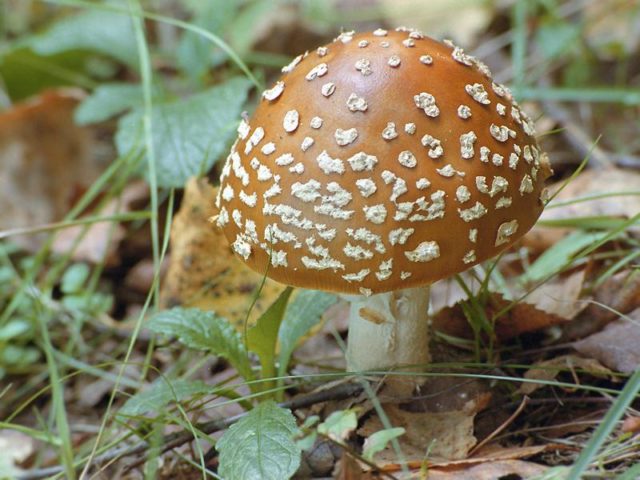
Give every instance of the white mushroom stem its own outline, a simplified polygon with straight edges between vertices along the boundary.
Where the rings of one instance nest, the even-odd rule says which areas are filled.
[[[349,321],[349,329],[347,355],[347,366],[349,371],[384,370],[403,370],[403,366],[427,365],[430,361],[429,346],[429,327],[428,323],[429,287],[421,287],[367,296],[345,296],[351,303]]]

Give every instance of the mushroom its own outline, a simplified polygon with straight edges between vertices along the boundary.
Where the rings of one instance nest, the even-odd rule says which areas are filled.
[[[543,210],[543,182],[551,173],[546,155],[538,148],[532,123],[505,86],[493,82],[488,67],[448,41],[441,43],[411,29],[401,28],[394,31],[377,30],[370,33],[343,32],[334,42],[296,57],[273,87],[265,92],[252,118],[239,123],[238,136],[221,174],[217,221],[235,252],[250,268],[284,284],[341,293],[351,301],[347,358],[349,371],[358,371],[427,365],[430,359],[428,317],[429,285],[462,271],[505,250],[531,228]]]

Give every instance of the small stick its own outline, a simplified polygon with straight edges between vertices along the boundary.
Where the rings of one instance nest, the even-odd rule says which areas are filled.
[[[467,457],[472,457],[475,453],[488,443],[503,431],[516,419],[526,406],[529,400],[529,397],[525,395],[522,400],[519,406],[510,417],[497,428],[488,436],[471,449]]]
[[[293,410],[308,407],[323,402],[335,400],[343,400],[360,394],[363,389],[362,385],[355,383],[344,383],[331,388],[300,396],[278,404],[279,406]],[[149,443],[143,440],[136,444],[129,446],[113,448],[94,458],[91,464],[102,464],[114,461],[116,458],[144,454],[127,468],[130,469],[146,460],[147,451],[150,447]],[[210,434],[224,429],[244,417],[249,412],[245,412],[225,419],[221,419],[195,424],[194,428],[206,434]],[[161,453],[163,453],[195,439],[191,431],[182,431],[164,435]],[[65,470],[62,466],[57,466],[27,471],[16,475],[16,480],[35,480],[59,474]]]

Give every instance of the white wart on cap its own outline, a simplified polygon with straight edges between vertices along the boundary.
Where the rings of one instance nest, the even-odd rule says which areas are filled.
[[[550,169],[534,138],[534,126],[504,86],[494,83],[486,66],[449,42],[441,43],[412,30],[382,31],[343,34],[332,43],[299,57],[283,69],[284,75],[264,95],[250,122],[242,121],[237,139],[224,167],[217,201],[220,212],[218,222],[236,253],[253,269],[285,284],[348,293],[370,294],[429,284],[496,255],[528,231],[542,212],[541,193]]]

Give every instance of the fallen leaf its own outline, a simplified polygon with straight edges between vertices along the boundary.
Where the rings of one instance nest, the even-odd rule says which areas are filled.
[[[597,360],[613,370],[624,373],[632,373],[640,367],[640,307],[628,315],[628,319],[617,320],[609,325],[602,331],[573,343],[573,348],[583,355]]]
[[[628,416],[623,422],[621,429],[622,432],[635,434],[640,432],[640,417],[636,416]]]
[[[547,382],[554,381],[559,374],[569,371],[574,373],[578,370],[581,371],[575,375],[580,375],[587,373],[593,376],[604,377],[610,376],[613,372],[596,360],[589,358],[585,358],[575,355],[564,355],[548,360],[542,361],[532,366],[523,376],[529,382],[522,383],[519,388],[518,392],[525,395],[530,395],[535,391],[546,386]],[[537,380],[544,383],[536,383]]]
[[[0,471],[3,475],[9,475],[5,478],[13,478],[14,475],[17,476],[25,472],[18,467],[27,460],[35,452],[35,440],[26,434],[12,430],[0,430]]]
[[[144,294],[148,293],[152,286],[155,275],[155,267],[152,259],[146,258],[137,263],[128,271],[124,280],[124,286],[138,293]],[[165,261],[161,263],[160,268],[161,272],[159,276],[163,277],[168,266],[168,262],[165,257]]]
[[[640,212],[640,173],[614,168],[598,169],[592,169],[584,171],[568,184],[547,206],[540,217],[540,221],[553,221],[573,219],[583,217],[594,217],[603,216],[629,219]],[[538,222],[523,239],[523,244],[535,251],[544,251],[565,236],[572,229],[543,226]],[[563,182],[558,182],[548,188],[551,193],[555,192],[562,186]],[[640,231],[639,226],[629,228],[635,231]]]
[[[19,104],[0,115],[0,215],[0,230],[43,225],[60,220],[73,204],[79,192],[83,191],[99,176],[110,157],[99,153],[92,139],[92,131],[87,128],[76,126],[73,120],[74,109],[83,95],[81,91],[73,89],[47,91],[35,98]],[[39,247],[45,235],[11,236],[13,240],[24,248],[33,251]]]
[[[429,468],[427,479],[430,480],[494,480],[504,478],[531,478],[537,475],[543,474],[549,467],[535,463],[519,460],[501,460],[503,461],[485,462],[462,469],[453,469],[445,470],[433,468]]]
[[[549,281],[534,290],[526,297],[525,302],[535,305],[537,309],[567,320],[571,320],[589,305],[586,301],[579,301],[583,286],[585,277],[585,270],[580,270],[566,277],[553,281]]]
[[[640,44],[640,37],[635,29],[636,25],[633,19],[637,14],[637,3],[629,0],[610,0],[606,2],[587,2],[581,10],[584,22],[583,35],[584,40],[598,57],[605,60],[618,61],[623,53],[620,49],[620,46],[627,55],[637,51]]]
[[[607,324],[619,318],[621,314],[627,314],[640,306],[640,269],[621,271],[608,279],[592,292],[593,300],[572,322],[563,325],[563,340],[567,341],[582,338],[601,330]]]
[[[337,480],[375,480],[381,478],[372,471],[366,471],[362,466],[360,462],[348,454],[344,454],[336,464],[333,477]]]
[[[71,258],[76,261],[83,261],[93,263],[104,263],[110,266],[118,264],[119,260],[117,253],[118,248],[126,233],[124,226],[117,222],[111,221],[95,222],[89,226],[81,225],[65,228],[59,231],[54,240],[52,247],[53,251],[62,255],[69,253],[72,249]],[[142,200],[148,198],[149,192],[147,184],[141,181],[131,183],[125,187],[120,195],[107,203],[100,211],[91,211],[91,215],[108,216],[132,211],[132,206]]]
[[[379,0],[383,13],[382,17],[390,22],[392,26],[409,25],[427,32],[434,37],[452,38],[463,46],[470,47],[481,32],[485,30],[492,18],[492,11],[490,6],[481,2],[465,2],[452,9],[450,0],[431,0],[427,2],[420,0]]]
[[[402,436],[402,449],[408,461],[422,461],[427,453],[430,461],[458,459],[466,458],[467,454],[476,443],[474,435],[474,419],[476,414],[486,407],[491,397],[489,393],[483,390],[478,381],[449,377],[444,377],[427,383],[420,392],[422,401],[415,399],[406,404],[385,404],[385,412],[392,426],[404,428],[406,433]],[[385,428],[377,415],[371,415],[358,430],[359,435],[367,437]],[[374,455],[374,462],[393,463],[397,461],[397,456],[392,444]],[[445,402],[446,397],[451,397],[451,402]]]
[[[178,305],[212,311],[226,318],[239,328],[243,325],[255,291],[262,283],[263,277],[251,270],[235,257],[222,233],[208,220],[217,213],[214,204],[216,189],[204,179],[192,178],[187,182],[180,209],[174,218],[171,231],[171,252],[169,265],[164,283],[161,289],[161,298],[164,305],[168,307]],[[276,299],[285,287],[267,278],[251,314],[250,322],[259,317]]]
[[[575,450],[577,449],[566,444],[550,443],[517,447],[504,447],[494,444],[486,446],[471,457],[457,460],[435,461],[428,459],[413,460],[408,462],[408,467],[413,470],[424,468],[426,462],[429,474],[428,479],[437,478],[436,474],[457,474],[461,476],[451,478],[463,480],[474,477],[464,476],[481,470],[473,470],[474,467],[491,464],[507,464],[547,452],[562,450]],[[396,463],[391,463],[380,466],[383,471],[390,472],[401,470],[401,465]]]
[[[500,311],[501,315],[495,319],[495,333],[498,340],[504,341],[526,333],[538,331],[549,327],[568,322],[564,317],[544,311],[529,303],[521,302],[512,305],[499,294],[493,294],[485,309],[486,315],[490,319]],[[469,339],[473,338],[473,331],[467,321],[460,302],[452,307],[444,308],[433,317],[433,329],[450,336]]]

